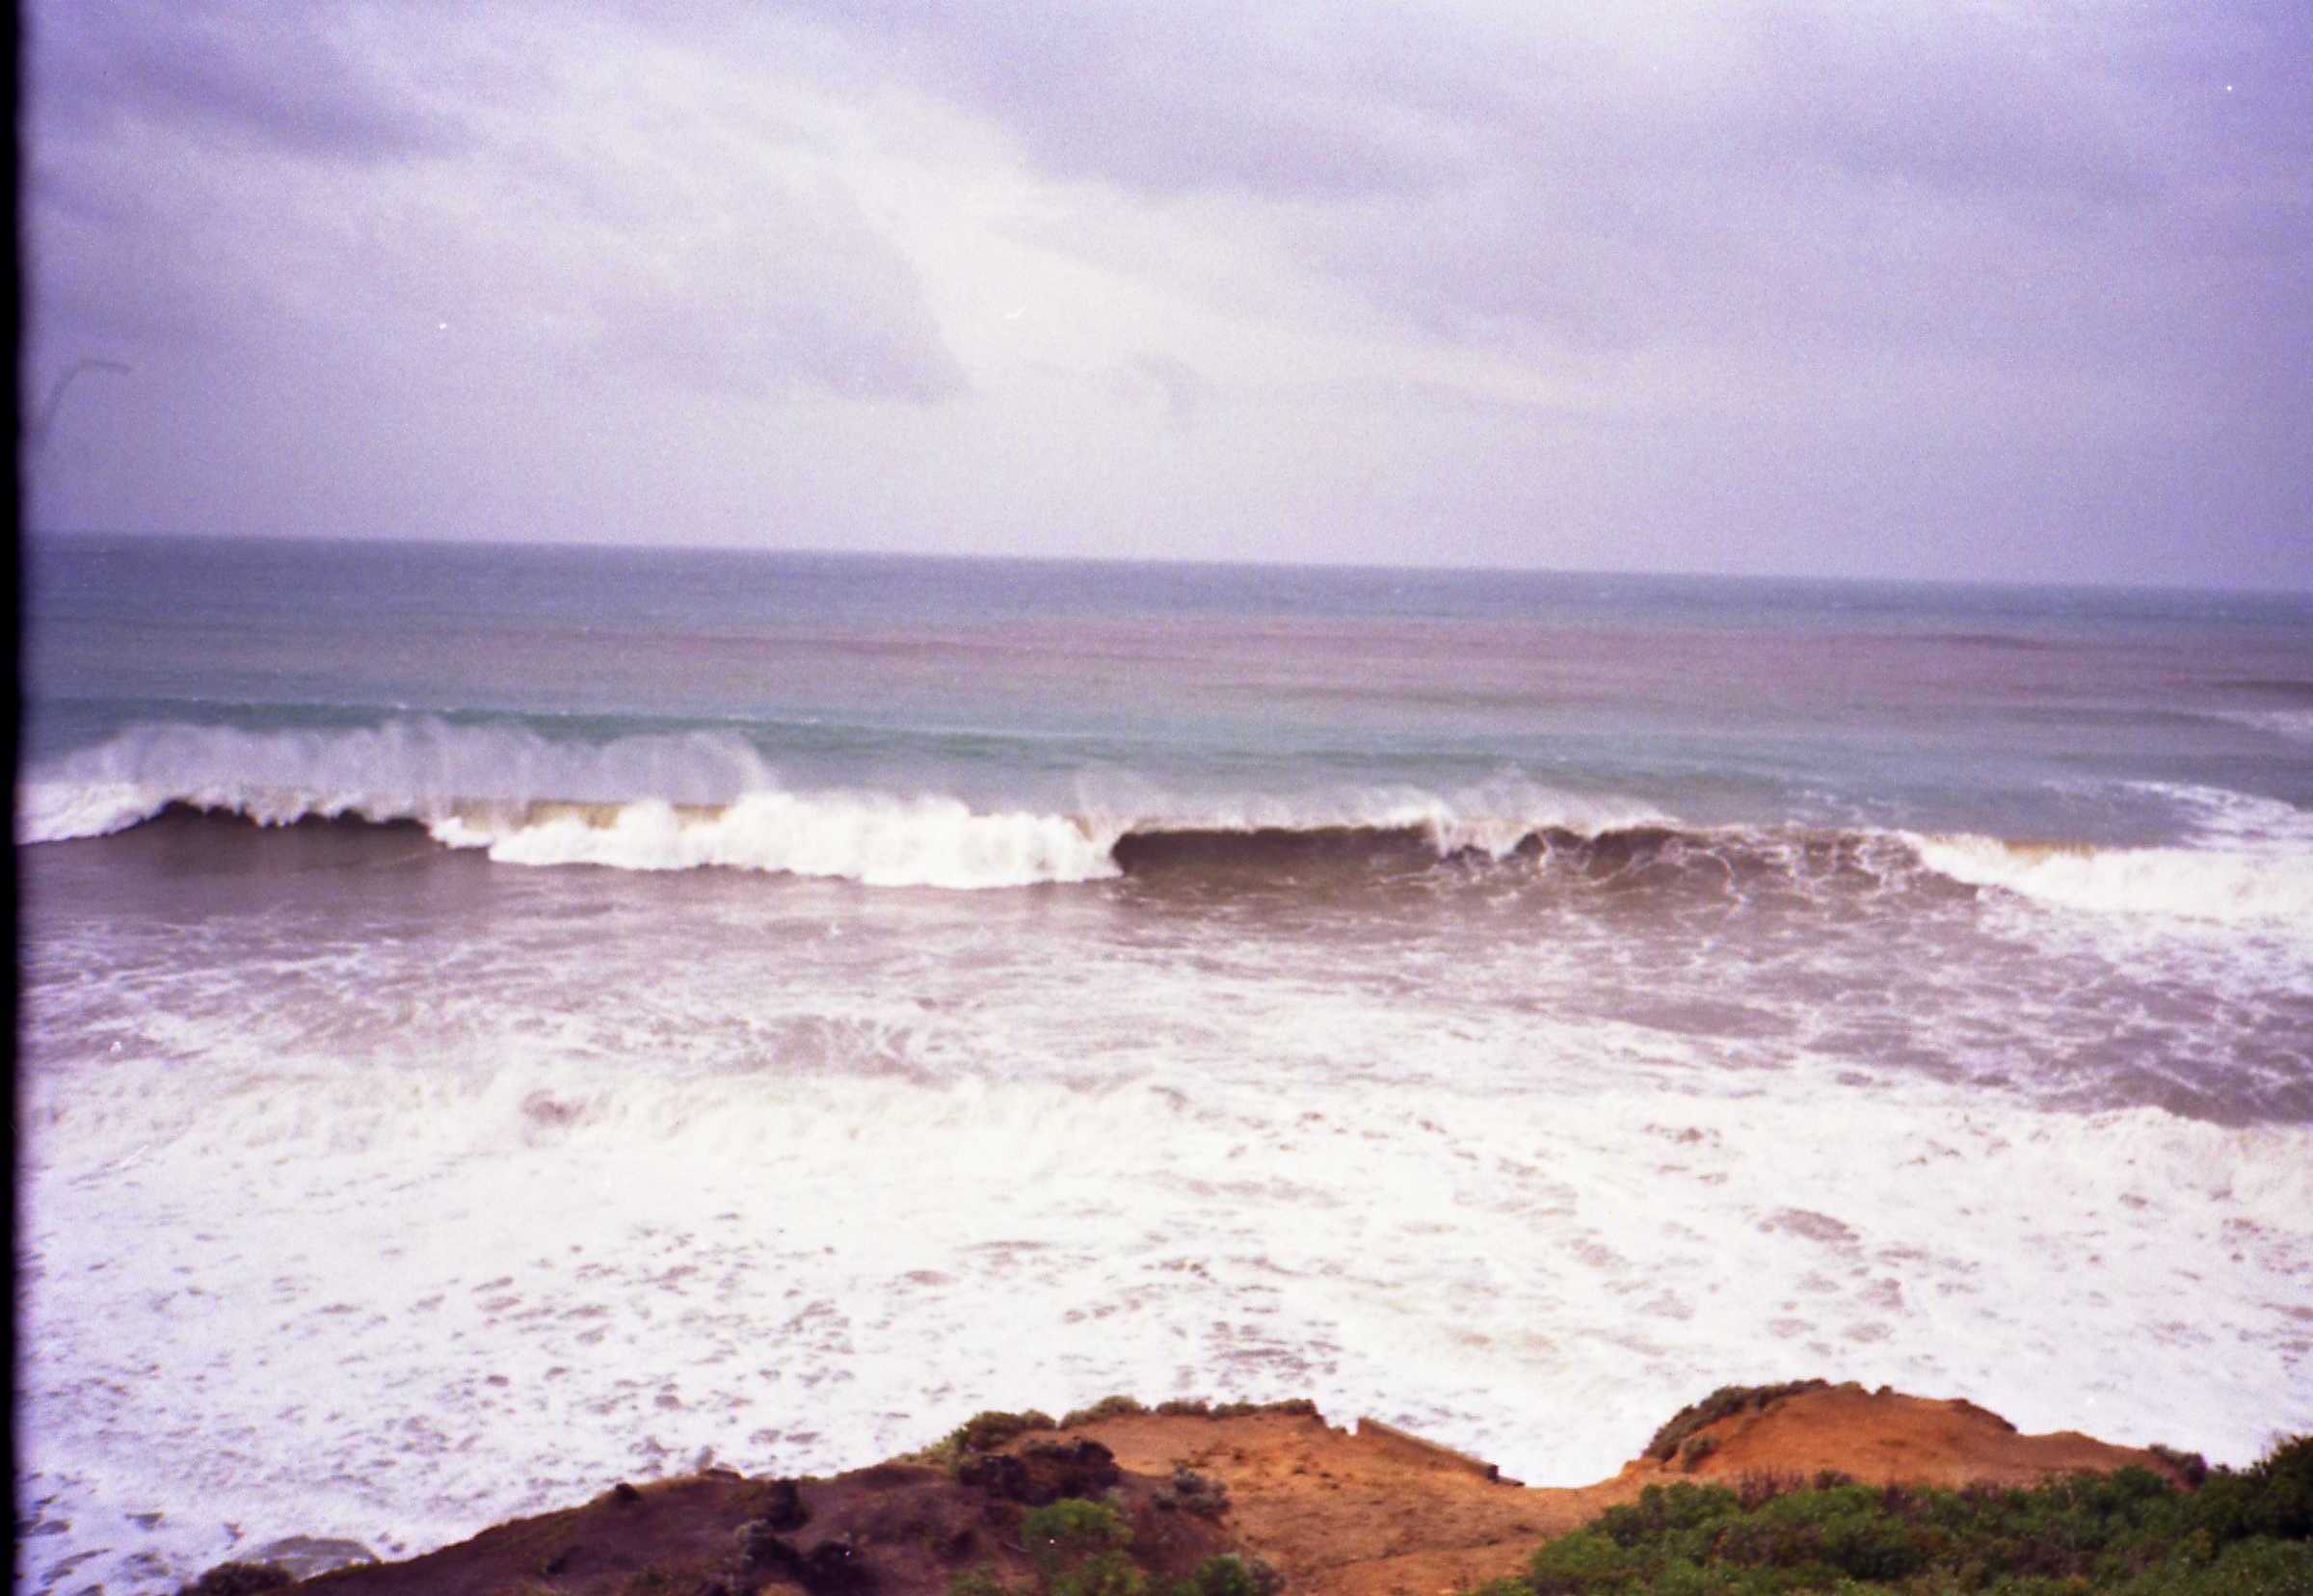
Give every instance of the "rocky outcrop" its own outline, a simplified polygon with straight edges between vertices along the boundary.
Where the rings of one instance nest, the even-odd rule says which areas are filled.
[[[1523,1488],[1481,1461],[1372,1420],[1340,1430],[1304,1401],[1263,1408],[1104,1401],[1058,1425],[1043,1416],[982,1415],[926,1453],[825,1479],[747,1478],[725,1470],[653,1484],[618,1483],[582,1506],[501,1526],[411,1561],[338,1569],[298,1587],[342,1596],[617,1596],[647,1589],[672,1596],[749,1596],[765,1591],[944,1596],[956,1577],[981,1569],[1008,1588],[1032,1588],[1036,1556],[1022,1527],[1055,1503],[1083,1498],[1113,1508],[1123,1553],[1161,1589],[1220,1553],[1239,1552],[1283,1575],[1288,1590],[1351,1596],[1468,1587],[1521,1570],[1539,1542],[1638,1497],[1649,1485],[1683,1480],[1809,1479],[1827,1472],[1875,1485],[2029,1484],[2058,1475],[2140,1466],[2181,1485],[2191,1481],[2185,1454],[2114,1447],[2072,1432],[2031,1437],[1974,1404],[1814,1382],[1722,1390],[1676,1415],[1641,1455],[1609,1479],[1575,1489]]]

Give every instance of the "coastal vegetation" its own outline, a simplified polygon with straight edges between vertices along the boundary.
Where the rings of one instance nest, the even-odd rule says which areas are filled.
[[[1065,1499],[1029,1511],[1022,1520],[1021,1532],[1035,1568],[1035,1584],[1024,1588],[1004,1583],[990,1565],[960,1573],[949,1582],[948,1596],[1267,1596],[1278,1588],[1276,1577],[1258,1559],[1228,1552],[1206,1558],[1187,1576],[1160,1584],[1128,1554],[1134,1532],[1128,1517],[1107,1503],[1079,1499]]]
[[[2047,1596],[2092,1590],[2133,1596],[2248,1596],[2313,1591],[2313,1437],[2298,1437],[2246,1470],[2206,1469],[2196,1488],[2181,1491],[2146,1468],[2067,1476],[2030,1488],[1867,1486],[1828,1474],[1805,1482],[1752,1478],[1731,1487],[1682,1482],[1648,1486],[1635,1503],[1608,1508],[1583,1528],[1543,1544],[1523,1578],[1493,1582],[1479,1596],[1588,1596],[1592,1593],[1680,1592],[1702,1596],[1757,1596],[1795,1591],[1985,1592],[1997,1596]],[[1681,1430],[1667,1444],[1672,1454],[1691,1430]]]
[[[2313,1436],[2286,1440],[2249,1468],[2216,1467],[2177,1448],[2122,1449],[2071,1432],[2033,1436],[1970,1402],[1816,1383],[1724,1388],[1681,1411],[1619,1475],[1589,1487],[1524,1488],[1476,1460],[1368,1419],[1349,1431],[1326,1424],[1311,1404],[1095,1403],[1060,1423],[1040,1412],[978,1412],[918,1455],[829,1477],[749,1477],[727,1468],[640,1484],[617,1481],[582,1505],[508,1523],[404,1563],[344,1565],[311,1576],[313,1587],[351,1596],[741,1596],[793,1589],[828,1596],[1269,1596],[1278,1591],[1452,1590],[1467,1596],[1844,1593],[1848,1596],[2050,1596],[2085,1592],[2313,1596]],[[293,1571],[236,1563],[213,1570],[178,1596],[248,1596],[286,1583]]]

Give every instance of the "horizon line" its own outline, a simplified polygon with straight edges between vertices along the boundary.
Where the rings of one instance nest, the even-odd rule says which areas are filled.
[[[272,531],[24,529],[17,534],[21,545],[43,540],[205,541],[368,546],[388,545],[582,551],[1002,563],[1430,574],[1596,576],[1958,588],[2195,593],[2313,599],[2313,585],[2292,587],[2133,579],[1934,576],[1798,572],[1517,565],[1121,554],[1092,552],[1032,553],[897,548],[854,549],[804,545],[773,546],[738,544],[515,538],[489,535],[283,533]]]

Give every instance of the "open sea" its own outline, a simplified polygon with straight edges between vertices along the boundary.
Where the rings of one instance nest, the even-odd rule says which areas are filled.
[[[699,1467],[827,1474],[932,1441],[978,1408],[1311,1396],[1337,1423],[1370,1414],[1554,1484],[1608,1475],[1676,1408],[1718,1384],[1820,1375],[1980,1401],[2018,1423],[2250,1461],[2277,1433],[2313,1428],[2313,598],[1603,575],[90,538],[30,545],[15,835],[19,888],[17,1589],[150,1591],[297,1533],[405,1556],[632,1480]]]

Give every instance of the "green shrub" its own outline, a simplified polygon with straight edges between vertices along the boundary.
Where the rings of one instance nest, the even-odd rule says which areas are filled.
[[[1035,1410],[1018,1413],[990,1410],[975,1414],[937,1443],[904,1454],[898,1460],[953,1470],[969,1453],[995,1450],[1021,1434],[1058,1427],[1050,1416]]]
[[[948,1583],[947,1596],[1011,1596],[1009,1589],[997,1577],[992,1566],[984,1565],[969,1571],[960,1571],[952,1575]]]
[[[2197,1487],[2207,1479],[2210,1470],[2204,1456],[2198,1452],[2182,1450],[2157,1442],[2144,1449],[2177,1470],[2187,1485]]]
[[[2313,1435],[2291,1439],[2245,1472],[2216,1471],[2193,1496],[2195,1523],[2221,1540],[2259,1535],[2300,1540],[2313,1536]]]
[[[1638,1577],[1642,1564],[1636,1555],[1616,1540],[1602,1525],[1566,1534],[1543,1545],[1529,1564],[1529,1584],[1539,1596],[1619,1589]]]
[[[1146,1587],[1146,1577],[1122,1551],[1133,1537],[1130,1524],[1115,1506],[1080,1498],[1065,1498],[1025,1512],[1021,1523],[1022,1541],[1036,1566],[1044,1588],[1051,1596],[1140,1596]]]
[[[977,1413],[959,1426],[952,1436],[960,1450],[974,1451],[994,1450],[1023,1433],[1055,1428],[1054,1420],[1036,1410],[1015,1413],[991,1410]]]
[[[1128,1395],[1117,1394],[1107,1396],[1086,1408],[1069,1411],[1060,1422],[1060,1427],[1067,1428],[1113,1418],[1143,1414],[1149,1411],[1138,1400]]]
[[[1684,1483],[1648,1487],[1634,1503],[1608,1509],[1584,1529],[1544,1544],[1530,1563],[1527,1588],[1541,1594],[1624,1591],[1740,1593],[1815,1590],[1996,1593],[2000,1596],[2075,1596],[2082,1591],[2120,1591],[2132,1596],[2216,1596],[2220,1592],[2313,1592],[2313,1438],[2298,1438],[2246,1471],[2214,1470],[2198,1491],[2179,1492],[2147,1468],[2064,1477],[2029,1489],[1981,1486],[1951,1490],[1862,1486],[1826,1474],[1806,1489],[1771,1479],[1744,1480],[1741,1493]]]
[[[1186,1580],[1174,1583],[1168,1596],[1267,1596],[1281,1588],[1282,1580],[1265,1561],[1227,1552],[1205,1559]]]
[[[1051,1578],[1049,1587],[1051,1596],[1144,1596],[1148,1585],[1147,1576],[1121,1551],[1109,1550],[1097,1553],[1071,1569]]]

